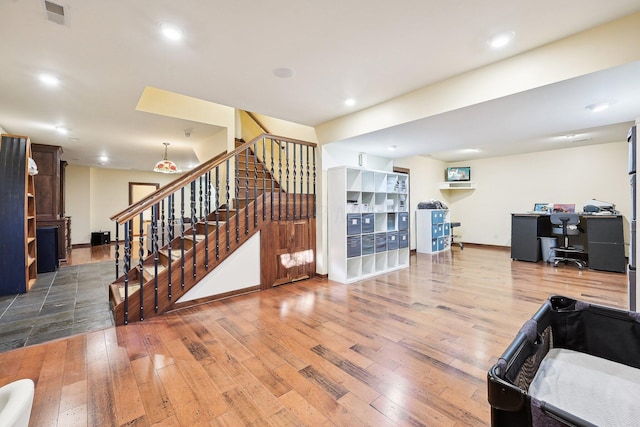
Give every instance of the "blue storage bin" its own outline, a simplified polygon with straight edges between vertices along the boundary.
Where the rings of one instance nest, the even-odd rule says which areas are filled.
[[[431,247],[432,252],[437,252],[438,250],[438,240],[437,238],[433,238],[431,244],[432,242],[432,249]]]
[[[373,254],[375,251],[375,236],[372,234],[365,234],[367,235],[362,235],[362,240],[361,244],[362,248],[362,255],[366,255]]]
[[[398,234],[398,244],[399,248],[407,248],[409,244],[409,242],[408,231],[404,230],[406,231],[399,231]]]
[[[347,235],[351,235],[360,234],[361,232],[361,214],[347,214]]]
[[[441,251],[445,249],[445,244],[446,238],[444,237],[438,237],[437,240],[437,245],[438,251]]]
[[[361,255],[361,236],[347,236],[347,258],[357,257]]]
[[[387,250],[387,233],[376,233],[375,236],[375,253],[384,252]]]
[[[361,227],[362,233],[373,233],[375,228],[375,217],[374,213],[365,213],[363,214],[362,215],[362,221]]]
[[[449,236],[451,233],[450,223],[444,223],[443,235],[445,236]]]
[[[442,224],[444,221],[444,212],[441,210],[433,210],[431,214],[432,214],[432,223],[435,224]]]
[[[390,232],[388,233],[387,234],[387,250],[394,250],[398,249],[398,233],[396,232]]]

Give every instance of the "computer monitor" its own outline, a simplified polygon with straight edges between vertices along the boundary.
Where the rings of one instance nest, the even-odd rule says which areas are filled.
[[[535,203],[534,206],[533,212],[536,213],[550,213],[549,203]]]
[[[554,204],[553,207],[553,211],[554,213],[559,212],[574,213],[575,211],[575,204]]]

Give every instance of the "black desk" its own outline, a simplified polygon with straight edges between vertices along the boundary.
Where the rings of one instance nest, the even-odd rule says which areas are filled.
[[[626,273],[626,262],[624,244],[623,215],[580,215],[580,227],[585,231],[578,236],[570,236],[571,245],[582,245],[586,253],[586,261],[591,269]],[[537,214],[512,214],[511,251],[511,259],[534,262],[538,262],[541,258],[539,237],[557,237],[561,240],[562,236],[554,235],[551,231],[550,215]]]

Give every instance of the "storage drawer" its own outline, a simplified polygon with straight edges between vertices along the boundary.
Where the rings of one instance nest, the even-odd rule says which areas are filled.
[[[374,253],[375,251],[375,236],[372,234],[365,234],[367,235],[362,235],[362,240],[361,244],[362,248],[362,255],[369,255]]]
[[[361,236],[347,236],[347,258],[357,257],[361,255]]]
[[[376,233],[375,236],[375,253],[384,252],[387,250],[387,233]]]
[[[431,252],[437,252],[438,250],[438,238],[433,238],[431,243],[432,249],[431,247]]]
[[[406,248],[409,246],[409,242],[408,231],[404,230],[406,231],[399,231],[398,234],[398,244],[399,248]]]
[[[440,224],[444,222],[444,214],[442,210],[434,210],[431,212],[432,218],[432,224]]]
[[[408,230],[409,228],[409,216],[408,212],[401,212],[399,213],[398,214],[398,230],[402,231],[403,230]]]
[[[446,237],[438,237],[437,239],[437,243],[438,251],[443,251],[448,245],[448,238]]]
[[[450,236],[451,234],[451,230],[450,223],[444,223],[443,226],[443,235],[446,236]]]
[[[351,235],[360,234],[361,232],[361,214],[348,214],[347,217],[347,235]]]
[[[364,213],[366,214],[362,214],[362,222],[361,227],[362,233],[372,233],[374,232],[375,224],[375,214],[371,213]]]
[[[398,249],[398,233],[396,232],[390,232],[388,233],[387,234],[387,250],[394,250]]]

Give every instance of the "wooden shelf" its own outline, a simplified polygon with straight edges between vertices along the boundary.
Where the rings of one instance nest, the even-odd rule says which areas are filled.
[[[440,190],[476,190],[476,183],[469,181],[458,181],[456,182],[443,182],[439,185]]]

